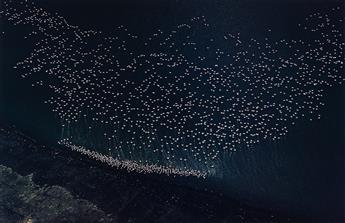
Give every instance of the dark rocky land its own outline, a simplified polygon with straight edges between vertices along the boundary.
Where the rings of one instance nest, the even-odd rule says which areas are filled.
[[[0,199],[1,203],[0,222],[139,222],[208,222],[212,223],[221,222],[294,222],[307,220],[292,217],[270,210],[265,210],[248,206],[231,199],[220,193],[206,189],[197,189],[184,185],[175,178],[153,175],[143,175],[112,169],[88,159],[78,154],[61,147],[46,147],[12,128],[1,128],[0,135]],[[196,184],[202,185],[197,179]]]

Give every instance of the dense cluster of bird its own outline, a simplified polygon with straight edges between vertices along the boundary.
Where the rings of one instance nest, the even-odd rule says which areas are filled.
[[[201,177],[205,178],[207,175],[207,173],[202,171],[196,170],[192,170],[180,169],[173,166],[165,166],[152,164],[142,163],[141,161],[125,160],[120,160],[116,158],[99,153],[96,151],[88,149],[82,146],[77,146],[73,144],[67,139],[61,139],[59,143],[70,148],[71,150],[76,151],[89,157],[90,158],[95,159],[112,167],[124,169],[128,171],[133,171],[141,173],[155,173],[176,176],[176,175],[183,176],[188,176]]]
[[[131,34],[124,26],[118,26],[112,35],[93,30],[83,30],[77,26],[72,26],[61,16],[47,12],[32,2],[5,0],[1,16],[15,25],[29,25],[32,31],[27,35],[36,41],[35,46],[30,55],[14,67],[22,69],[22,78],[32,77],[33,86],[42,86],[51,89],[52,95],[46,101],[61,120],[62,130],[61,143],[67,145],[73,149],[114,166],[146,172],[154,172],[201,176],[214,173],[222,155],[244,148],[250,148],[261,142],[278,140],[286,135],[297,120],[320,119],[320,108],[324,105],[322,98],[326,89],[335,84],[342,84],[344,80],[343,72],[344,40],[342,31],[343,19],[333,15],[340,14],[341,8],[335,8],[328,13],[316,13],[309,16],[300,25],[300,33],[307,32],[310,39],[288,39],[272,40],[269,36],[259,40],[252,38],[246,39],[240,38],[240,34],[223,34],[211,32],[205,16],[194,17],[187,23],[178,25],[170,30],[158,30],[149,37]]]

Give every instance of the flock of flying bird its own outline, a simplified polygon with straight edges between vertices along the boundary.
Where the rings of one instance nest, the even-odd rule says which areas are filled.
[[[47,12],[30,1],[5,0],[0,16],[12,24],[31,27],[31,32],[25,37],[36,41],[30,56],[16,64],[15,68],[20,69],[23,78],[31,78],[33,85],[50,89],[51,95],[46,101],[61,122],[62,130],[60,143],[89,156],[113,166],[146,173],[152,172],[176,175],[205,177],[218,171],[222,157],[242,148],[251,148],[260,143],[275,141],[285,137],[290,129],[301,120],[319,119],[324,91],[335,84],[342,84],[344,80],[343,74],[344,38],[341,29],[344,19],[332,15],[340,12],[341,8],[334,8],[328,14],[314,13],[307,17],[304,22],[298,25],[302,32],[306,32],[312,38],[304,40],[282,39],[275,41],[268,37],[259,40],[252,38],[240,38],[240,34],[213,33],[205,17],[194,17],[187,23],[178,25],[169,30],[158,30],[149,37],[131,34],[124,26],[117,27],[112,36],[96,30],[85,30],[69,24],[63,17]]]

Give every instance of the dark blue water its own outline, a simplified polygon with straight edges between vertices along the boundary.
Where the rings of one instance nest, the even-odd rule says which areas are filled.
[[[208,179],[209,186],[230,196],[258,206],[285,210],[301,214],[326,216],[330,215],[342,216],[343,192],[344,179],[343,175],[344,141],[344,95],[342,86],[338,86],[327,91],[325,96],[326,106],[322,109],[322,121],[302,123],[292,129],[288,135],[278,143],[264,143],[252,149],[241,151],[229,158],[228,165],[224,165],[224,173],[213,179]],[[172,26],[183,22],[192,17],[201,15],[206,16],[211,24],[216,24],[217,31],[230,32],[241,32],[244,38],[254,37],[259,39],[266,37],[268,28],[275,31],[269,34],[275,39],[284,38],[299,38],[299,34],[296,30],[296,25],[308,14],[318,10],[324,10],[340,5],[336,2],[308,1],[299,2],[291,1],[278,2],[262,1],[157,1],[113,1],[107,0],[95,1],[56,1],[40,0],[37,4],[52,12],[57,12],[67,19],[70,23],[86,29],[97,29],[110,33],[116,26],[124,24],[135,33],[143,35],[148,35],[158,29],[168,29]],[[20,78],[20,71],[12,69],[14,65],[28,55],[32,49],[32,42],[28,40],[23,40],[22,35],[27,30],[19,27],[15,29],[9,24],[3,23],[0,28],[6,32],[6,36],[1,36],[0,107],[0,122],[9,125],[14,125],[27,134],[45,143],[54,145],[58,139],[61,131],[58,119],[51,111],[48,105],[44,104],[43,100],[50,97],[50,93],[40,88],[32,88],[30,80]],[[184,179],[177,179],[183,183],[192,184]]]

